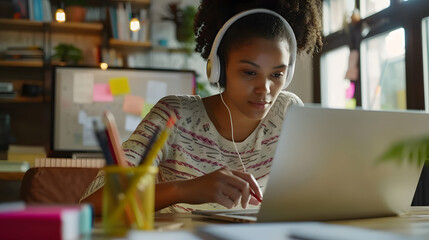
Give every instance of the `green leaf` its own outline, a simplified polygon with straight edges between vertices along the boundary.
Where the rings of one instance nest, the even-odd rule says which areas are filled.
[[[424,163],[429,157],[429,137],[423,137],[421,138],[409,139],[398,142],[392,145],[378,158],[378,162],[393,161],[400,163],[403,161],[407,160],[418,165]]]

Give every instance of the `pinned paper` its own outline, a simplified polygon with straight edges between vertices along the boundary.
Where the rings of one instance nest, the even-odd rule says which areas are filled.
[[[125,120],[125,130],[131,132],[133,132],[137,127],[140,124],[141,120],[140,116],[128,115],[126,115]]]
[[[104,84],[104,83],[102,84],[94,84],[93,93],[93,101],[96,102],[112,102],[114,99],[112,93],[111,93],[109,84]]]
[[[127,77],[120,77],[116,78],[113,78],[109,79],[109,83],[111,92],[113,95],[117,95],[126,94],[130,93],[130,89],[128,79]]]
[[[73,76],[73,101],[76,103],[92,103],[93,97],[94,75],[90,73],[75,73]]]
[[[143,107],[142,113],[141,114],[141,118],[143,118],[149,113],[151,109],[154,105],[155,104],[151,104],[146,102]]]
[[[147,103],[154,104],[158,102],[161,98],[167,95],[167,84],[163,82],[155,81],[148,81],[147,85],[146,100]]]
[[[87,117],[86,120],[83,125],[82,142],[83,145],[86,146],[97,146],[98,144],[94,133],[93,122],[95,121],[101,126],[103,125],[101,117]]]
[[[87,120],[87,115],[85,111],[83,110],[79,110],[78,115],[78,123],[81,124],[85,124]]]
[[[141,115],[143,108],[144,103],[144,99],[142,97],[131,95],[126,95],[124,99],[123,107],[123,111],[125,112],[139,116]]]
[[[346,99],[352,99],[354,97],[355,89],[355,84],[354,82],[350,82],[350,84],[347,90],[346,91]]]

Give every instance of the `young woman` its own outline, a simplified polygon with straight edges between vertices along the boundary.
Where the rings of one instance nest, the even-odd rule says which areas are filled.
[[[174,113],[177,119],[173,132],[154,163],[159,169],[155,193],[155,210],[179,212],[201,209],[231,208],[238,207],[247,208],[248,204],[257,205],[257,198],[261,198],[269,173],[286,109],[292,104],[303,104],[295,94],[283,90],[290,83],[293,73],[296,51],[309,53],[321,49],[321,0],[237,0],[233,1],[221,0],[202,0],[195,19],[196,49],[204,59],[210,58],[210,65],[213,57],[218,57],[220,64],[220,75],[217,79],[220,93],[206,98],[179,95],[166,97],[160,100],[143,120],[128,140],[122,145],[129,164],[135,166],[140,161],[148,143],[157,128],[164,128],[170,113]],[[101,186],[92,183],[83,200],[93,203],[97,213],[101,208]],[[274,14],[259,12],[237,16],[244,11],[261,8],[271,10]],[[215,37],[229,19],[233,19],[233,23],[228,27],[224,27],[224,36]],[[103,178],[101,171],[97,178]]]

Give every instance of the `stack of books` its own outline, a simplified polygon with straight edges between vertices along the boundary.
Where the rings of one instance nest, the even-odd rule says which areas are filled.
[[[4,53],[4,56],[5,60],[24,61],[42,61],[43,59],[43,51],[44,50],[39,47],[35,46],[27,46],[23,47],[8,47]]]
[[[14,90],[13,84],[10,82],[0,82],[0,98],[15,98],[16,96],[16,92]]]
[[[7,160],[11,162],[18,162],[25,161],[29,163],[30,167],[34,167],[35,165],[35,159],[38,158],[44,158],[48,155],[47,154],[44,147],[42,146],[36,146],[16,145],[9,145],[9,147],[7,155]]]

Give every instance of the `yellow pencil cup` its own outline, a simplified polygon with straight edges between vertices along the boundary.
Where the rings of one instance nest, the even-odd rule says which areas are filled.
[[[103,198],[102,219],[103,227],[106,233],[110,235],[123,236],[129,229],[149,230],[153,230],[154,218],[154,210],[155,178],[159,169],[155,166],[141,167],[130,167],[108,166],[104,168],[105,174],[105,185],[103,189]]]

